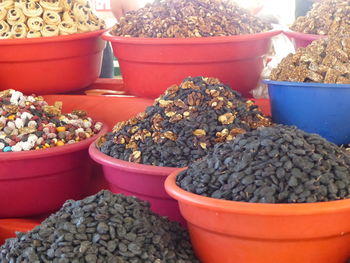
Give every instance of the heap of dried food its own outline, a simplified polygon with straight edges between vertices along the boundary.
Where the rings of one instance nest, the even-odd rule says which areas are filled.
[[[111,32],[114,36],[133,37],[170,38],[204,37],[219,36],[229,36],[245,34],[254,34],[270,30],[272,26],[255,17],[229,0],[155,0],[154,3],[146,5],[146,7],[128,13],[120,19],[119,23],[115,25]]]
[[[167,89],[164,95],[156,100],[154,106],[148,107],[146,111],[127,121],[119,123],[114,127],[113,132],[101,138],[98,144],[99,148],[102,152],[115,158],[138,163],[172,167],[185,167],[192,161],[203,157],[218,142],[230,141],[238,134],[244,133],[260,126],[267,126],[271,125],[270,119],[264,116],[253,102],[242,98],[239,94],[221,83],[217,79],[198,77],[185,79],[179,87],[175,85]]]
[[[273,69],[270,76],[271,80],[283,81],[306,82],[329,83],[346,84],[350,84],[350,37],[343,38],[337,37],[332,37],[330,38],[317,40],[307,47],[298,49],[295,54],[290,54],[280,62],[277,68]]]
[[[102,128],[102,124],[93,120],[87,116],[86,112],[77,110],[69,114],[61,114],[62,103],[58,103],[54,106],[50,106],[44,101],[42,97],[30,96],[24,96],[21,92],[13,90],[0,91],[0,152],[14,152],[44,149],[52,147],[75,143],[91,137],[98,133]]]
[[[101,192],[80,201],[67,201],[59,211],[48,218],[39,226],[27,233],[17,233],[17,238],[9,239],[0,249],[0,262],[4,263],[19,262],[41,262],[74,263],[84,262],[89,263],[159,263],[163,262],[170,263],[190,263],[199,262],[194,255],[187,231],[175,223],[150,211],[148,203],[140,201],[134,197],[128,197],[117,194],[113,194],[108,191]]]
[[[281,125],[272,127],[262,127],[242,135],[238,135],[234,141],[224,144],[216,145],[213,152],[209,153],[206,157],[190,165],[189,169],[184,171],[177,176],[177,185],[189,192],[209,197],[227,200],[262,203],[305,203],[327,201],[350,198],[350,156],[344,150],[315,134],[309,134],[295,128]]]
[[[81,33],[99,30],[105,28],[105,24],[103,20],[99,18],[93,13],[88,1],[84,0],[0,0],[0,39],[25,38],[48,37]]]
[[[341,36],[350,35],[350,0],[322,0],[314,4],[312,9],[308,12],[306,16],[298,17],[294,23],[291,27],[293,31],[310,34],[325,35],[334,35]]]

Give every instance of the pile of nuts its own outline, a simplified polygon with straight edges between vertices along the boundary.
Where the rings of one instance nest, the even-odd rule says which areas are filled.
[[[0,249],[0,263],[28,262],[77,263],[81,262],[92,263],[174,263],[199,263],[193,252],[187,231],[181,227],[178,223],[170,222],[164,217],[157,215],[150,211],[148,203],[140,201],[134,197],[128,197],[121,195],[113,194],[108,191],[103,191],[79,201],[68,200],[59,211],[48,218],[39,226],[27,233],[17,233],[17,238],[9,239]]]
[[[306,16],[298,17],[294,23],[291,27],[293,31],[310,34],[325,35],[332,35],[343,36],[350,35],[350,0],[322,0],[314,4],[312,9],[308,12]]]
[[[100,139],[97,145],[102,152],[115,158],[138,163],[171,167],[185,167],[192,161],[203,157],[216,143],[229,141],[234,139],[236,135],[246,132],[261,126],[271,126],[271,121],[261,113],[256,105],[251,101],[243,99],[239,94],[228,87],[220,83],[218,79],[199,77],[185,79],[180,86],[174,85],[167,89],[164,95],[156,99],[154,106],[148,107],[146,111],[127,121],[118,123],[110,133]]]
[[[350,37],[329,37],[331,38],[317,40],[307,47],[298,49],[295,54],[290,54],[280,62],[277,68],[273,69],[270,76],[271,80],[281,81],[304,82],[330,83],[343,84],[350,84],[350,66],[349,62],[350,58]]]
[[[74,111],[69,114],[61,114],[62,103],[58,103],[54,106],[50,106],[44,101],[42,97],[30,96],[24,96],[21,92],[13,90],[0,91],[0,152],[15,152],[33,150],[45,149],[57,146],[62,146],[66,144],[72,144],[90,138],[102,130],[102,123],[93,121],[84,111]]]
[[[128,13],[120,19],[119,23],[115,25],[111,32],[114,36],[133,37],[164,38],[212,37],[213,36],[229,36],[245,34],[254,34],[270,30],[270,25],[255,17],[229,0],[155,0],[154,3],[146,5],[146,7]]]
[[[87,0],[3,0],[0,3],[0,39],[25,38],[48,37],[63,35],[68,35],[78,33],[82,33],[99,30],[105,28],[105,22],[94,14]]]
[[[209,197],[228,200],[261,203],[304,203],[328,201],[350,198],[350,157],[343,149],[315,134],[309,134],[295,128],[281,125],[271,127],[261,127],[256,130],[237,136],[235,140],[224,144],[216,145],[213,152],[209,153],[205,158],[191,164],[188,169],[177,175],[177,185],[189,192]]]

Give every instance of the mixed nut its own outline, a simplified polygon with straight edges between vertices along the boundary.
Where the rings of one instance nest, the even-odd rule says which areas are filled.
[[[88,117],[86,112],[77,110],[67,114],[61,114],[62,103],[58,102],[53,106],[48,105],[42,97],[33,95],[29,96],[25,96],[21,92],[13,90],[0,91],[0,152],[15,152],[45,149],[57,146],[62,146],[66,144],[72,144],[90,138],[102,130],[102,123],[95,121]]]
[[[177,177],[177,185],[187,191],[197,194],[214,198],[237,201],[260,203],[304,203],[328,201],[350,198],[350,156],[344,150],[315,134],[309,134],[294,127],[278,125],[272,127],[261,127],[256,130],[239,135],[234,140],[224,144],[219,144],[205,157],[191,164],[188,169],[180,173]]]
[[[231,141],[238,135],[262,126],[272,125],[270,119],[262,114],[253,102],[242,98],[239,94],[217,80],[219,79],[200,77],[185,79],[180,86],[174,85],[168,88],[165,93],[156,100],[153,106],[148,107],[146,111],[127,121],[118,123],[110,133],[100,139],[97,145],[102,152],[115,158],[127,161],[158,166],[179,167],[185,167],[192,161],[205,156],[213,147],[217,143]]]
[[[254,16],[231,1],[225,0],[156,0],[151,4],[149,4],[139,10],[130,12],[120,19],[119,23],[114,26],[110,33],[116,36],[131,37],[166,38],[210,37],[215,36],[229,36],[245,34],[254,34],[270,30],[272,27],[265,22]]]
[[[280,63],[277,67],[271,71],[270,79],[278,81],[307,82],[327,83],[346,84],[350,84],[350,66],[349,62],[350,58],[350,37],[332,37],[315,41],[310,45],[305,48],[299,48],[295,54],[290,54],[280,62]]]

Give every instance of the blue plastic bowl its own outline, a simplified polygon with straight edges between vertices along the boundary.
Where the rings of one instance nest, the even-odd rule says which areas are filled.
[[[316,133],[336,144],[341,145],[346,145],[350,143],[350,85],[346,84],[301,83],[299,82],[287,82],[264,80],[268,87],[271,104],[272,119],[274,123],[297,126],[298,128],[310,133]]]

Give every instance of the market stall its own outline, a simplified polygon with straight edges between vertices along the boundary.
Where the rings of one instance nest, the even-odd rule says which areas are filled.
[[[250,12],[232,1],[216,0],[157,0],[126,14],[112,27],[107,28],[105,22],[94,13],[92,6],[102,13],[111,7],[98,1],[90,3],[85,0],[1,0],[0,8],[0,262],[68,262],[261,263],[279,262],[284,263],[346,263],[350,258],[350,156],[347,148],[350,143],[349,109],[350,69],[349,0],[326,0],[315,3],[306,16],[297,18],[287,31],[273,24],[258,14],[262,7]],[[112,79],[99,78],[106,42],[110,42],[122,75]],[[294,43],[296,51],[280,59],[272,45],[276,36],[288,38]],[[253,89],[268,89],[269,98],[253,98]],[[276,64],[267,78],[262,79],[271,60]]]

